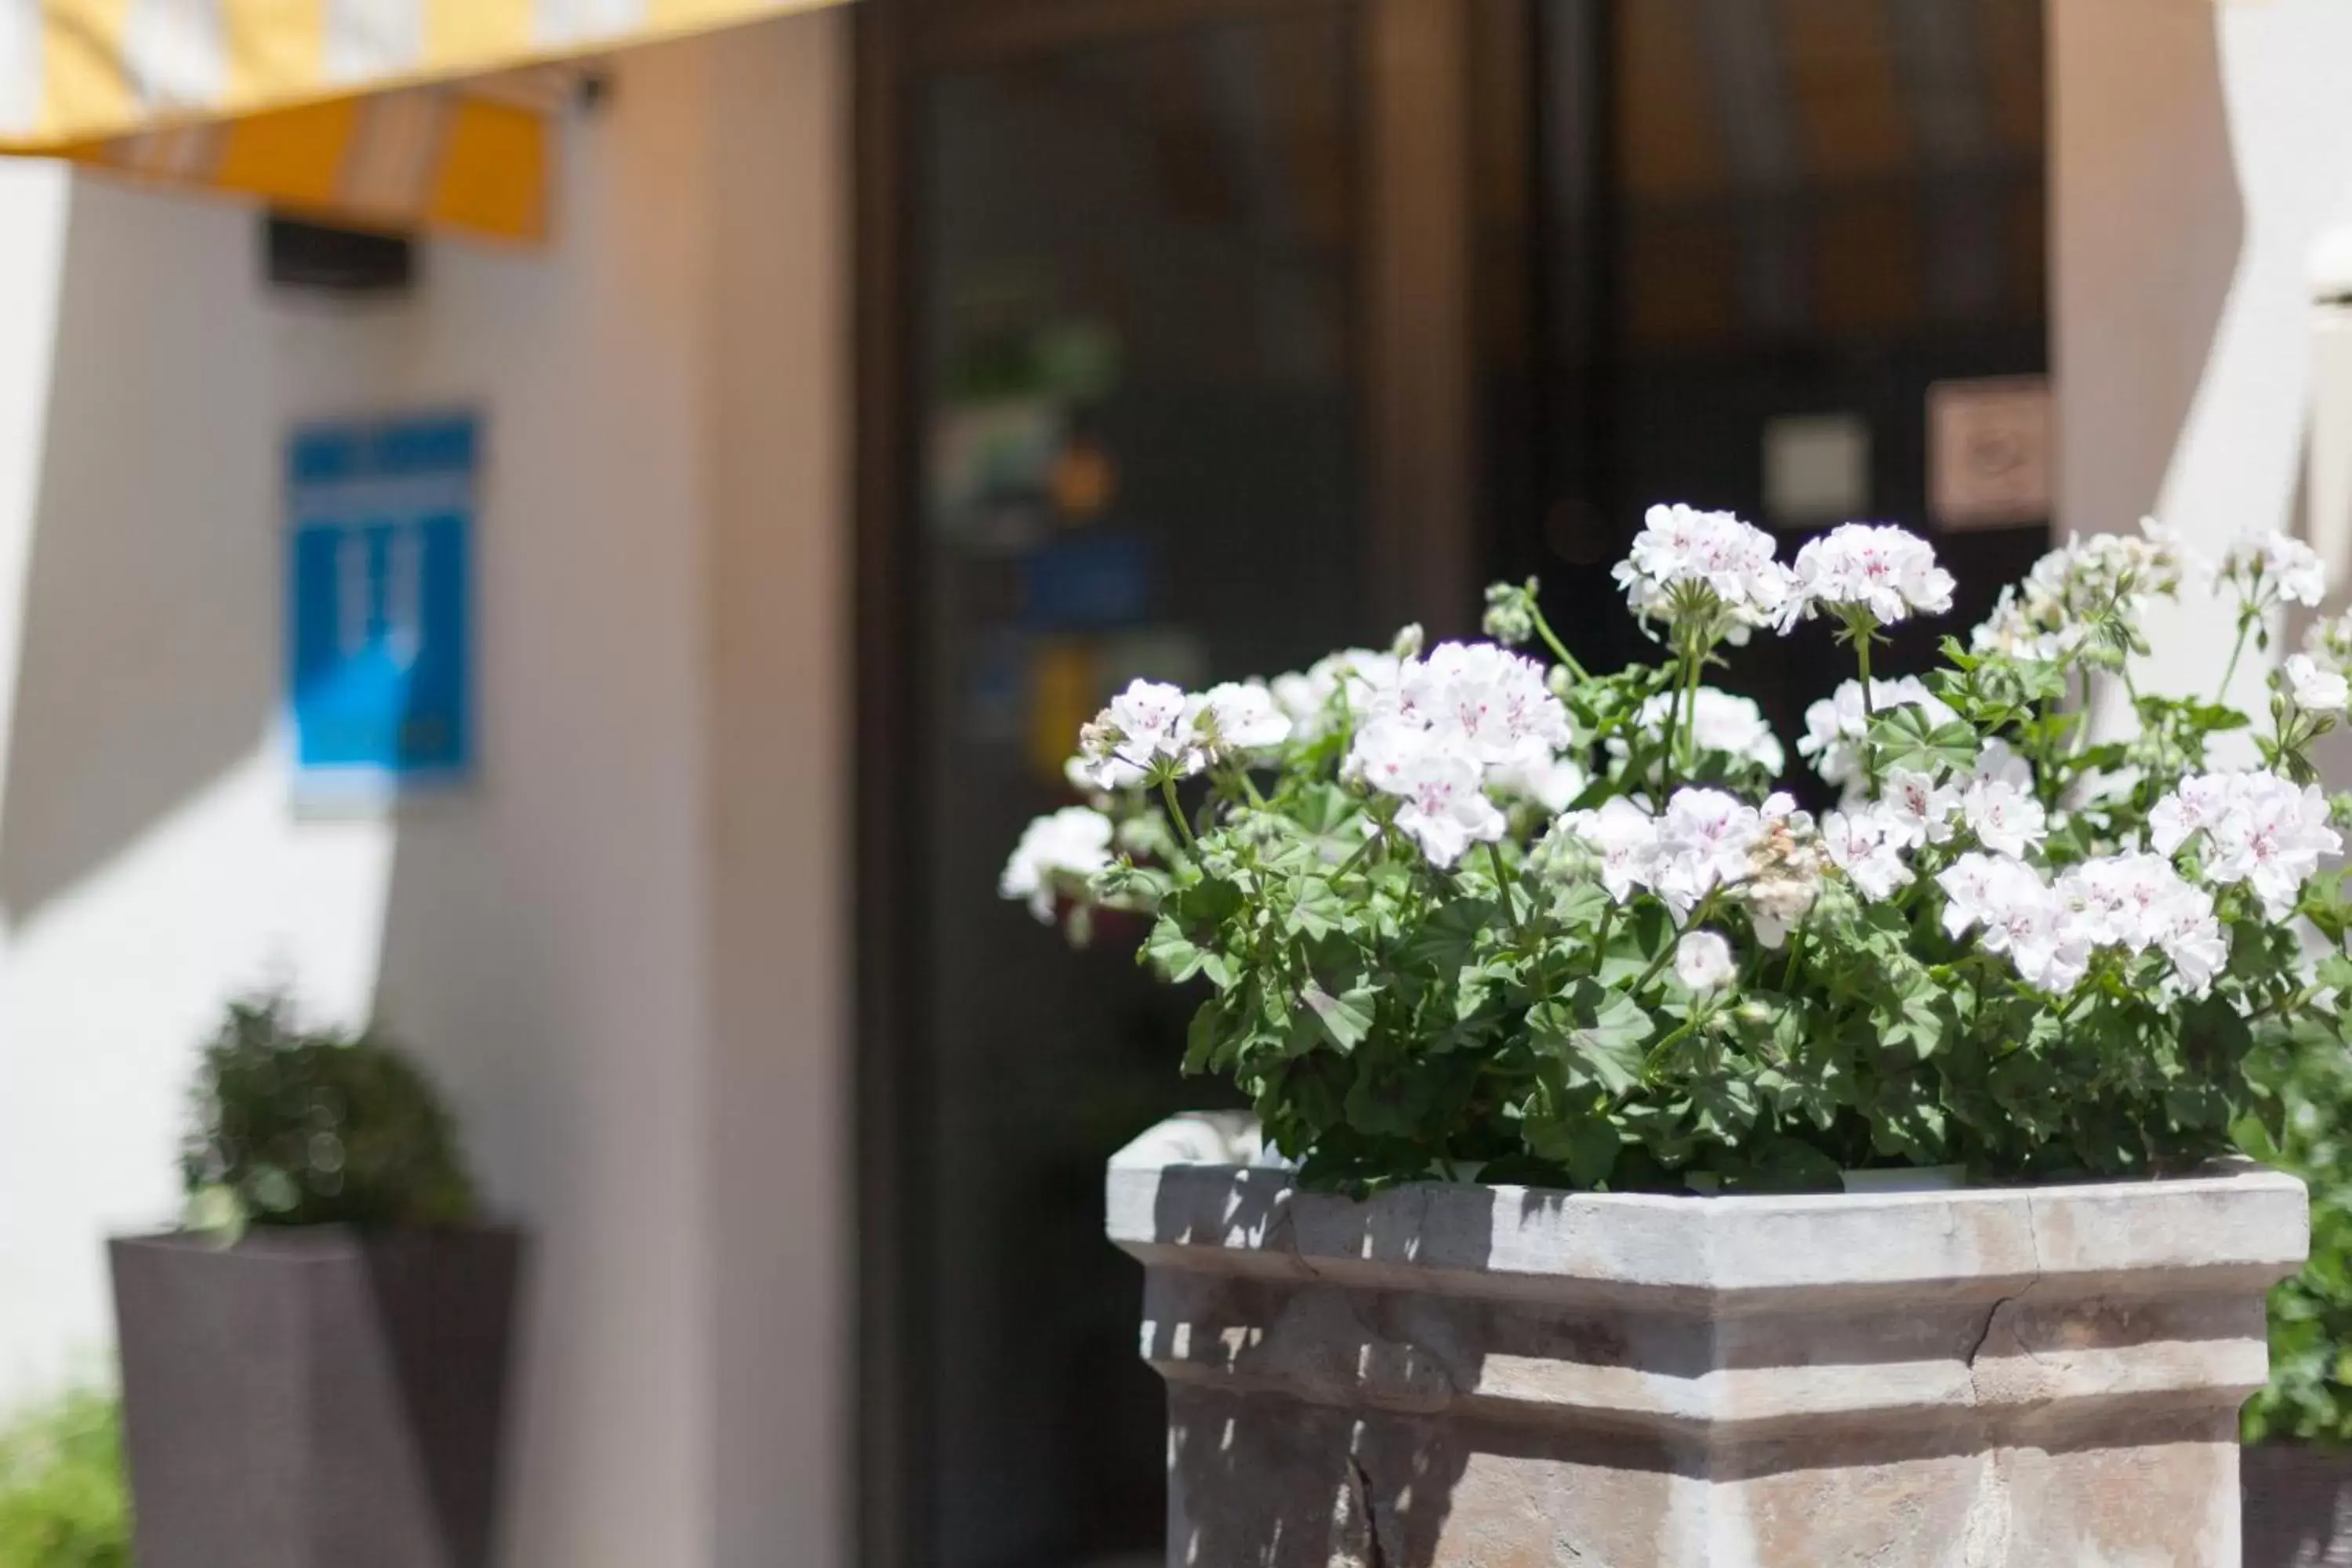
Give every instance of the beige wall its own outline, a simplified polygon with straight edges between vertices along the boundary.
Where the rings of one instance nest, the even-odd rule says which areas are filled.
[[[0,495],[0,1379],[29,1390],[105,1343],[101,1232],[169,1215],[173,1141],[192,1047],[226,994],[281,976],[321,1016],[360,1017],[373,1004],[444,1078],[492,1201],[536,1229],[508,1561],[530,1568],[658,1568],[846,1563],[845,804],[845,24],[826,13],[621,58],[607,102],[568,134],[556,244],[536,253],[436,244],[413,300],[354,311],[274,296],[257,282],[254,217],[233,206],[68,183],[56,170],[0,170],[0,213],[17,252],[1,268]],[[296,417],[452,403],[483,411],[490,449],[478,539],[481,781],[467,794],[372,820],[311,821],[293,811],[278,721],[278,440]]]
[[[2126,530],[2150,510],[2211,551],[2244,529],[2298,528],[2314,336],[2305,271],[2314,242],[2326,226],[2352,217],[2352,5],[2329,0],[2049,0],[2053,130],[2054,366],[2061,419],[2060,529]],[[2155,682],[2169,689],[2210,689],[2230,653],[2230,618],[2200,598],[2154,625]],[[2250,659],[2239,677],[2241,700],[2258,698],[2262,661]]]

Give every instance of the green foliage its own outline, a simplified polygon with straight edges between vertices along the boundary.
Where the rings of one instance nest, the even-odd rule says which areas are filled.
[[[280,1226],[350,1225],[365,1227],[431,1227],[465,1223],[474,1214],[474,1194],[458,1153],[453,1124],[432,1083],[397,1048],[379,1038],[301,1030],[294,1026],[281,998],[235,1003],[202,1058],[182,1173],[198,1224]]]
[[[123,1478],[119,1404],[111,1395],[84,1389],[22,1415],[0,1432],[0,1568],[126,1568],[131,1561],[128,1500]]]
[[[1154,916],[1139,957],[1167,981],[1200,990],[1184,1068],[1232,1079],[1308,1183],[1361,1192],[1408,1180],[1474,1178],[1579,1189],[1767,1190],[1835,1186],[1841,1171],[1880,1165],[1959,1165],[1979,1182],[2180,1173],[2277,1130],[2289,1102],[2267,1030],[2336,1030],[2343,980],[2310,974],[2276,887],[2260,896],[2244,869],[2208,875],[2194,828],[2151,850],[2151,815],[2247,717],[2216,701],[2140,693],[2130,682],[2141,589],[2106,556],[2071,549],[2053,558],[2086,587],[2072,621],[2040,599],[2019,636],[1946,643],[1944,667],[1904,693],[1868,697],[1869,615],[1839,611],[1861,675],[1852,718],[1827,714],[1852,816],[1817,826],[1785,799],[1756,808],[1771,784],[1769,753],[1700,739],[1701,677],[1727,639],[1727,605],[1700,584],[1665,606],[1664,662],[1594,675],[1577,665],[1542,618],[1532,584],[1489,592],[1487,627],[1507,642],[1540,641],[1558,661],[1525,677],[1561,708],[1556,759],[1575,784],[1566,804],[1490,772],[1470,774],[1494,813],[1445,845],[1411,784],[1371,784],[1352,742],[1399,711],[1379,683],[1419,668],[1417,632],[1388,654],[1341,654],[1276,689],[1318,693],[1278,744],[1223,746],[1211,698],[1194,698],[1150,751],[1117,751],[1167,690],[1089,725],[1081,757],[1127,763],[1136,783],[1100,774],[1117,858],[1080,882],[1091,902]],[[2096,859],[2101,876],[2152,863],[2192,908],[2195,935],[2084,937],[2063,963],[2045,955],[2070,936],[2000,935],[1938,880],[1967,858],[2021,874],[2051,911],[2045,935],[2105,895],[2066,874]],[[1675,896],[1655,872],[1612,877],[1604,805],[1664,834],[1675,800],[1706,792],[1741,820],[1730,866]],[[2300,709],[2282,687],[2268,732],[2248,738],[2267,768],[2300,780],[2305,744],[2335,721]],[[2293,889],[2293,913],[2338,941],[2352,926],[2338,879],[2315,875]],[[2091,732],[2084,699],[2100,681],[2134,707],[2137,732],[2113,741]],[[1525,689],[1486,674],[1461,701],[1528,705]],[[1979,788],[2000,791],[2030,830],[1978,816]],[[1724,973],[1694,980],[1678,956],[1695,938]],[[1895,785],[1932,804],[1904,818],[1887,792]],[[1248,695],[1222,688],[1242,723]]]
[[[2346,1109],[2352,1106],[2352,1052],[2340,1027],[2309,1021],[2273,1031],[2263,1047],[2278,1079],[2284,1125],[2274,1142],[2263,1129],[2248,1129],[2250,1152],[2302,1177],[2310,1188],[2312,1227],[2310,1260],[2303,1273],[2273,1288],[2270,1301],[2271,1382],[2244,1409],[2243,1431],[2246,1440],[2284,1439],[2352,1446],[2352,1127],[2346,1126]]]

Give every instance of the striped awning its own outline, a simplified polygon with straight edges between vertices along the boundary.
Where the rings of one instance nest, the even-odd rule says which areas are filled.
[[[831,4],[834,0],[0,0],[0,152],[59,156],[158,180],[232,191],[319,218],[390,228],[443,227],[508,238],[534,238],[546,232],[555,110],[568,99],[579,58]]]

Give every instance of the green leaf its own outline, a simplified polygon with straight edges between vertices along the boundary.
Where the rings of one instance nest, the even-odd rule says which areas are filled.
[[[1607,1183],[1623,1142],[1615,1126],[1603,1116],[1583,1112],[1559,1121],[1528,1121],[1524,1131],[1529,1152],[1565,1167],[1575,1188],[1591,1190]]]
[[[1566,995],[1543,1003],[1529,1015],[1536,1047],[1559,1060],[1572,1085],[1592,1085],[1612,1095],[1622,1094],[1640,1083],[1643,1045],[1654,1026],[1652,1018],[1626,994],[1589,980],[1576,983]]]
[[[1377,992],[1369,987],[1360,987],[1334,996],[1318,984],[1309,981],[1299,994],[1302,1006],[1318,1029],[1343,1054],[1353,1050],[1373,1027]]]
[[[1944,772],[1964,773],[1973,765],[1979,750],[1978,733],[1969,723],[1955,721],[1935,725],[1926,709],[1912,703],[1884,710],[1870,725],[1869,738],[1881,771],[1902,768],[1933,774]]]
[[[1180,984],[1199,973],[1209,953],[1192,941],[1172,915],[1163,915],[1156,921],[1143,946],[1141,956],[1165,981]]]

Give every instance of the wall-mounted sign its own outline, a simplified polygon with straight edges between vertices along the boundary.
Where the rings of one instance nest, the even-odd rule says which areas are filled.
[[[2051,390],[2046,377],[2030,376],[1938,382],[1927,391],[1932,508],[1936,522],[1944,529],[1982,528],[2042,522],[2053,515],[2053,462]]]
[[[471,626],[471,540],[480,447],[478,423],[467,414],[312,425],[298,429],[289,440],[288,653],[289,713],[299,789],[304,796],[362,800],[465,782],[474,766]]]

